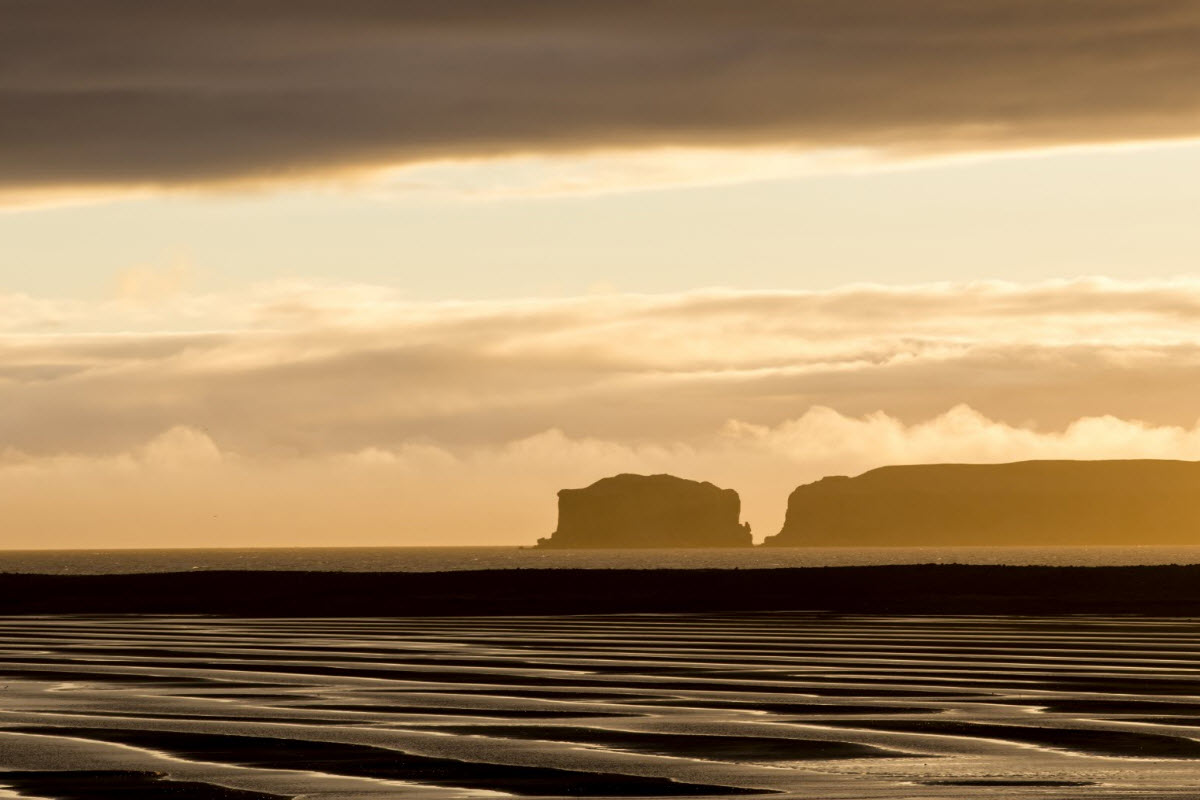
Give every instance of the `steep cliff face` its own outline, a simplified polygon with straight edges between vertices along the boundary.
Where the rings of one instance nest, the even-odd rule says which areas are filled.
[[[623,474],[601,480],[585,488],[559,490],[559,527],[551,537],[538,540],[538,547],[573,548],[696,547],[745,547],[751,544],[750,526],[739,523],[740,499],[736,491],[668,475],[644,475]]]
[[[1128,461],[1034,461],[994,465],[924,465],[884,467],[853,478],[832,477],[798,487],[789,497],[786,519],[780,533],[765,540],[767,546],[919,546],[1200,544],[1200,462],[1132,460]]]

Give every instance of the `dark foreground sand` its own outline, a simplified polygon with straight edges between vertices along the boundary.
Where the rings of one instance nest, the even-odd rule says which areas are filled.
[[[1173,618],[836,615],[806,613],[743,613],[571,617],[273,618],[58,616],[0,618],[0,788],[0,797],[213,799],[525,796],[867,798],[1194,798],[1200,781],[1200,622]]]
[[[974,614],[1069,614],[1074,613],[1200,616],[1200,566],[1069,567],[956,565],[928,564],[767,569],[639,570],[609,569],[521,569],[419,573],[384,573],[237,571],[101,575],[0,574],[0,614],[213,614],[241,616],[407,616],[769,611],[821,610],[841,613]]]

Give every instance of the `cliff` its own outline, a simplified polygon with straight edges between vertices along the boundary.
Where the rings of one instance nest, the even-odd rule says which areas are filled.
[[[883,467],[855,477],[830,477],[797,488],[790,494],[785,522],[779,534],[767,538],[763,544],[777,546],[980,546],[1003,545],[1200,545],[1200,462],[1130,460],[1126,461],[1037,461],[992,465],[945,464]]]
[[[548,538],[539,539],[538,547],[571,548],[595,548],[746,547],[751,545],[750,527],[739,523],[740,499],[736,491],[717,487],[707,482],[697,482],[663,474],[650,476],[623,474],[600,480],[585,488],[558,491],[559,512],[558,529]]]

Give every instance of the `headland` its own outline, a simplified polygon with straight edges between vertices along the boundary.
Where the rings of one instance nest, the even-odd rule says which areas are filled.
[[[1160,460],[1107,460],[1099,461],[1031,461],[1001,464],[937,464],[881,467],[855,477],[830,477],[798,487],[789,497],[785,522],[779,533],[764,540],[767,546],[955,546],[1190,545],[1200,542],[1200,462]]]

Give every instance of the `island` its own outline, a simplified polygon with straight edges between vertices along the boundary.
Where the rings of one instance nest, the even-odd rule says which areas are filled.
[[[739,494],[731,489],[722,489],[708,482],[699,482],[664,474],[651,475],[621,474],[600,480],[584,488],[558,491],[558,528],[550,537],[537,540],[539,548],[615,548],[750,547],[752,542],[749,525],[739,522],[741,507]]]
[[[881,467],[855,477],[828,477],[796,488],[789,497],[785,521],[779,534],[765,538],[766,546],[893,546],[1192,545],[1200,543],[1200,462],[1156,460],[1060,461],[989,464],[942,464]]]

